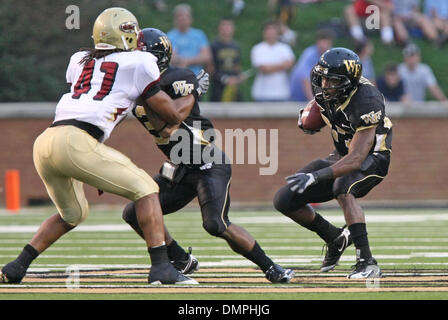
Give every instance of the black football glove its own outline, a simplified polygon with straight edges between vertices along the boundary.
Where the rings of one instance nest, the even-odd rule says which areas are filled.
[[[316,179],[312,173],[296,173],[296,174],[289,176],[285,178],[287,181],[289,185],[290,190],[294,192],[296,192],[300,194],[304,192],[307,188],[317,183]]]
[[[325,167],[325,168],[315,171],[311,173],[296,173],[292,175],[285,178],[287,180],[289,187],[291,191],[296,192],[300,194],[304,192],[308,188],[322,181],[326,180],[333,179],[333,171],[331,167]]]
[[[302,114],[305,108],[303,108],[299,110],[298,125],[298,126],[305,134],[309,134],[312,135],[318,132],[320,132],[320,129],[314,130],[310,130],[306,129],[303,127],[302,118]]]

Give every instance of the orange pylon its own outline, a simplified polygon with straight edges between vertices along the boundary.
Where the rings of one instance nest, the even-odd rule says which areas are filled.
[[[20,209],[20,177],[19,170],[12,169],[10,170],[6,170],[5,177],[5,187],[6,205],[6,209],[11,211],[18,212]]]

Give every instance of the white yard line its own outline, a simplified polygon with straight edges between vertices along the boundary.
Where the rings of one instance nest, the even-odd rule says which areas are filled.
[[[61,251],[116,251],[140,251],[138,250],[146,251],[146,246],[142,245],[130,247],[123,246],[105,247],[101,246],[81,247],[78,245],[78,241],[73,241],[71,246],[58,247],[54,246],[48,249],[48,252]],[[448,251],[448,245],[446,246],[371,246],[373,251],[396,250],[409,250],[413,251],[418,250],[443,250]],[[321,251],[323,246],[296,246],[292,245],[283,247],[277,246],[273,247],[267,246],[263,246],[263,250],[270,250],[275,251],[275,250],[314,251]],[[211,245],[206,247],[194,246],[192,251],[231,251],[230,247],[226,246],[215,246]],[[8,247],[0,248],[0,252],[11,251],[21,251],[24,246],[18,246],[16,247]],[[199,255],[193,254],[197,257]]]
[[[366,219],[367,223],[416,222],[425,222],[448,221],[448,213],[438,213],[436,214],[378,214],[366,215]],[[243,224],[290,224],[294,226],[293,222],[289,218],[282,216],[268,216],[266,217],[233,217],[231,222]],[[120,224],[108,224],[82,225],[73,230],[73,232],[127,232],[132,230],[127,224],[124,223]],[[10,225],[6,226],[0,226],[0,233],[11,233],[22,232],[24,233],[37,231],[39,225]],[[342,215],[340,216],[329,216],[328,219],[334,223],[344,223],[344,219]],[[203,230],[199,229],[195,232],[200,232]]]
[[[76,266],[81,271],[93,271],[110,270],[123,269],[127,270],[136,269],[146,271],[150,269],[150,264],[36,264],[31,266],[28,270],[29,273],[56,272],[66,272],[67,267],[71,267]],[[256,267],[254,264],[247,260],[233,260],[231,261],[207,262],[201,262],[200,264],[201,268],[232,267]],[[285,261],[283,265],[290,267],[301,267],[316,268],[320,265],[315,261],[297,262],[289,261]],[[413,267],[423,268],[431,266],[433,268],[437,267],[445,268],[448,266],[448,262],[417,262],[412,263]],[[409,268],[409,272],[405,272],[395,273],[392,268],[383,274],[388,275],[388,274],[397,275],[414,275],[417,273],[420,275],[425,275],[421,271],[417,272]],[[401,265],[393,262],[381,262],[379,266],[383,267],[390,266],[394,268],[402,268]],[[329,276],[336,276],[340,274],[337,272],[325,273],[316,273],[316,275]],[[346,268],[353,265],[354,259],[349,263],[341,263],[338,268]],[[300,269],[295,271],[298,274],[307,274],[307,271],[303,271],[302,273]],[[434,275],[428,270],[427,275]],[[448,272],[440,274],[443,275],[448,275]],[[346,272],[340,271],[346,276]]]
[[[77,246],[81,244],[88,244],[93,247],[97,245],[100,246],[104,244],[116,244],[120,245],[125,244],[142,244],[143,240],[138,239],[134,240],[130,239],[122,239],[118,240],[114,239],[107,240],[99,239],[82,239],[64,240],[62,239],[57,241],[56,245],[65,244],[70,244],[74,246]],[[448,238],[437,238],[433,237],[427,238],[402,238],[398,237],[392,238],[383,238],[370,235],[370,239],[377,243],[384,242],[401,243],[416,242],[429,243],[438,242],[443,243],[448,242]],[[311,239],[261,239],[257,241],[260,243],[288,243],[295,247],[294,244],[307,243],[314,243],[323,244],[322,240],[311,234],[310,235]],[[189,239],[180,241],[180,245],[190,245],[196,243],[204,244],[203,243],[211,244],[216,241],[213,239],[197,240],[199,239]],[[0,239],[1,244],[18,244],[20,245],[29,240],[28,238],[26,239]],[[217,240],[218,244],[222,243],[224,240]],[[319,246],[321,250],[323,246]],[[412,246],[412,248],[416,248],[416,246]],[[195,249],[196,245],[192,248]]]
[[[366,223],[379,223],[402,222],[414,222],[437,221],[448,221],[448,214],[444,213],[430,214],[370,214],[366,213]],[[293,223],[289,218],[282,216],[274,216],[272,217],[235,217],[231,219],[234,223],[255,224],[270,223],[274,224],[281,223]],[[339,223],[346,223],[342,214],[339,216],[326,216],[330,222]]]
[[[87,225],[82,225],[77,227],[71,232],[125,232],[132,231],[132,229],[129,225],[122,223],[124,224],[109,224]],[[29,232],[36,232],[39,226],[37,225],[29,225],[25,226],[21,225],[11,225],[7,226],[0,226],[0,233]]]
[[[149,259],[148,254],[122,255],[100,255],[96,254],[92,255],[69,255],[47,254],[45,253],[39,256],[39,259]],[[410,254],[376,254],[374,255],[377,260],[407,260],[417,258],[448,258],[448,252],[415,252]],[[278,262],[305,262],[309,261],[322,260],[323,257],[319,255],[290,255],[286,256],[272,255],[271,257]],[[201,258],[216,259],[228,259],[232,260],[232,263],[238,263],[239,256],[234,254],[230,255],[213,255],[197,256]],[[355,255],[345,255],[341,257],[341,261],[355,261]],[[15,258],[16,254],[11,254],[9,255],[0,255],[0,258]]]

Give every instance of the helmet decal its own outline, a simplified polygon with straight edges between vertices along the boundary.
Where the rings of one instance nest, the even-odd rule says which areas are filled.
[[[347,70],[347,72],[352,73],[353,73],[355,77],[359,77],[358,76],[360,73],[361,65],[355,60],[343,60],[344,64]]]

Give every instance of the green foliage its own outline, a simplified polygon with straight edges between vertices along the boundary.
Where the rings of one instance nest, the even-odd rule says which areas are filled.
[[[152,26],[168,32],[172,27],[172,9],[179,3],[189,3],[194,9],[194,27],[203,29],[211,42],[216,37],[218,20],[224,16],[232,17],[232,5],[230,0],[213,1],[199,0],[166,0],[167,8],[166,12],[158,12],[153,8],[151,0],[98,0],[94,1],[82,0],[44,0],[36,1],[18,0],[3,0],[0,13],[0,101],[57,101],[66,90],[65,79],[65,71],[70,55],[81,47],[92,46],[91,31],[96,16],[105,8],[115,6],[126,7],[136,15],[142,28]],[[298,32],[298,41],[294,49],[297,59],[305,48],[314,43],[314,36],[317,27],[330,21],[341,22],[342,13],[347,1],[327,1],[319,4],[297,5],[296,15],[291,25],[292,29]],[[264,21],[274,18],[274,13],[269,10],[267,1],[255,0],[246,0],[246,6],[242,15],[235,18],[236,28],[235,38],[242,48],[243,56],[243,69],[251,68],[250,51],[253,45],[261,41],[261,27]],[[416,43],[421,47],[423,54],[423,61],[431,66],[442,88],[448,94],[448,60],[444,58],[448,49],[437,49],[419,38]],[[402,61],[401,48],[383,46],[380,41],[378,32],[371,35],[375,48],[373,59],[377,74],[382,72],[386,64],[392,62],[398,63]],[[79,30],[67,30],[64,22],[68,16],[65,12],[65,8],[72,3],[80,8],[80,19],[81,25]],[[250,89],[253,79],[242,85],[244,100],[250,100]],[[335,41],[336,46],[352,46],[351,40],[344,38],[340,38]]]

